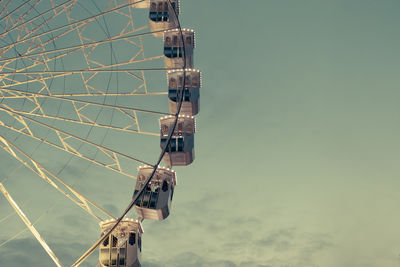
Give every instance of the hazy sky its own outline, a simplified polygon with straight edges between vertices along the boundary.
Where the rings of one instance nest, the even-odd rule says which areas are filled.
[[[177,168],[179,184],[174,195],[172,215],[164,222],[144,222],[143,267],[234,266],[285,267],[400,267],[400,216],[398,212],[400,159],[400,97],[399,76],[400,66],[399,1],[345,0],[250,0],[246,1],[210,0],[182,0],[181,26],[196,29],[195,66],[203,72],[203,87],[201,91],[201,111],[197,117],[196,160],[191,166]],[[75,208],[68,213],[57,210],[52,227],[45,223],[37,225],[61,259],[69,265],[97,239],[97,223]],[[54,266],[30,234],[26,233],[16,240],[0,248],[0,266]],[[106,203],[117,215],[129,201],[130,191],[116,186],[110,190],[120,203]],[[3,225],[18,225],[6,234],[0,229],[2,241],[24,227],[15,217]],[[56,195],[41,184],[40,190],[50,191],[36,198],[38,203]],[[96,253],[85,266],[93,266],[96,261]],[[0,206],[8,205],[4,198],[0,198]],[[99,188],[93,180],[84,182]],[[95,177],[96,173],[86,175]]]

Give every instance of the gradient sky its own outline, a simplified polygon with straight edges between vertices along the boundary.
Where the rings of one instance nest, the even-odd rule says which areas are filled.
[[[283,267],[400,267],[400,216],[398,212],[400,159],[400,90],[399,86],[400,56],[400,2],[395,0],[374,1],[370,0],[252,0],[248,1],[208,0],[182,0],[181,26],[196,29],[195,66],[203,72],[203,87],[201,91],[201,113],[197,116],[196,161],[188,167],[176,167],[179,183],[174,196],[172,215],[164,222],[144,222],[143,267],[236,266]],[[58,223],[50,227],[46,222],[39,226],[60,258],[70,265],[97,237],[97,224],[80,211],[65,213],[58,211]],[[0,249],[0,266],[28,266],[54,266],[28,232]],[[129,201],[130,193],[122,193],[119,187],[111,190],[120,202],[107,204],[109,209],[120,212]],[[93,266],[97,259],[95,255],[83,266]],[[80,238],[76,230],[86,229]],[[0,198],[2,207],[9,204]]]

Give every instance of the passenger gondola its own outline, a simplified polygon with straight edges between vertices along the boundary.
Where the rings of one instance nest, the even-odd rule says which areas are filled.
[[[164,31],[164,60],[166,68],[193,68],[193,51],[195,47],[195,34],[193,30],[187,29],[180,30],[176,29]],[[184,57],[186,60],[186,66],[184,66]],[[183,41],[181,40],[183,36]]]
[[[174,17],[179,14],[179,0],[147,0],[142,2],[136,3],[133,5],[137,8],[149,8],[149,12],[150,28],[154,37],[160,38],[164,37],[163,36],[163,31],[176,28],[179,26],[177,18]]]
[[[192,163],[194,159],[194,134],[196,129],[195,118],[192,116],[183,115],[179,115],[176,127],[172,135],[170,143],[167,145],[168,136],[169,132],[173,127],[175,120],[175,116],[170,115],[160,119],[161,137],[160,145],[162,150],[166,145],[166,152],[163,158],[164,162],[169,166],[184,166],[188,165]]]
[[[141,237],[143,233],[143,229],[141,224],[139,221],[131,219],[123,219],[113,232],[100,244],[100,252],[99,257],[100,265],[104,267],[140,267],[141,251],[142,250]],[[100,223],[101,233],[102,236],[110,230],[115,224],[117,220],[107,220]]]
[[[169,216],[173,197],[174,189],[176,185],[176,176],[175,171],[168,169],[169,168],[158,167],[154,175],[146,188],[135,203],[135,207],[140,217],[144,219],[157,220],[164,220]],[[150,176],[153,171],[153,167],[147,166],[139,167],[139,169],[135,188],[134,197],[144,185],[146,179]]]
[[[178,107],[181,98],[182,100],[182,104],[180,114],[192,116],[198,114],[199,110],[199,102],[201,82],[201,75],[200,71],[192,69],[185,69],[185,84],[183,94],[183,96],[179,94],[182,89],[184,70],[172,70],[167,73],[168,87],[169,108],[171,113],[173,114],[177,113]]]

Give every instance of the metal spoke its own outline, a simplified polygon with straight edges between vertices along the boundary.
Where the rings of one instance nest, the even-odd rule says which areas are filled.
[[[136,179],[136,176],[130,174],[122,170],[117,168],[114,164],[105,163],[89,157],[81,153],[76,150],[71,148],[67,145],[63,145],[63,144],[60,145],[54,142],[49,141],[38,136],[31,132],[29,132],[23,128],[17,128],[13,126],[3,123],[1,123],[0,126],[4,127],[15,132],[29,137],[38,141],[42,142],[55,148],[88,161],[95,164],[113,171],[130,178],[135,179]]]
[[[5,136],[0,135],[0,147],[11,155],[16,159],[22,164],[31,170],[61,193],[99,221],[102,221],[102,218],[101,218],[93,212],[90,205],[91,205],[108,217],[114,218],[111,214],[106,211],[77,191],[69,185],[59,177],[47,169],[35,160],[20,148],[10,141],[4,137]],[[54,182],[57,181],[63,185],[67,190],[63,189]],[[21,156],[25,157],[26,159],[25,161]]]
[[[14,88],[8,88],[0,87],[0,91],[12,92],[22,97],[26,97],[26,95],[34,96],[36,98],[50,98],[79,103],[88,104],[92,105],[99,106],[114,108],[120,110],[141,112],[145,113],[156,114],[165,116],[166,115],[174,115],[170,113],[169,113],[150,110],[130,107],[118,106],[112,105],[93,102],[83,100],[79,99],[75,99],[69,98],[65,96],[50,95],[46,95],[41,93],[35,93],[27,91],[12,89]]]
[[[134,38],[152,34],[160,31],[153,31],[149,32],[141,33],[137,34],[133,34],[129,33],[125,35],[120,36],[116,36],[98,41],[94,41],[90,43],[85,43],[62,48],[60,48],[52,50],[48,50],[36,53],[21,55],[17,57],[0,59],[0,62],[7,62],[7,63],[24,58],[27,58],[40,55],[55,53],[67,50],[79,49],[80,50],[84,48],[88,48],[97,46],[100,44],[110,43],[110,42],[122,40],[129,40],[130,38]],[[51,40],[55,40],[57,38],[55,38]]]
[[[6,216],[0,219],[0,223],[7,220],[9,218],[15,215],[16,214],[15,210],[14,212],[12,212]],[[28,203],[28,201],[24,202],[26,203],[23,203],[21,207],[25,207]],[[5,182],[0,182],[0,183],[4,183]]]
[[[67,148],[65,149],[70,149],[74,150],[73,146],[68,143],[68,139],[73,139],[95,147],[113,160],[114,163],[111,165],[119,165],[119,157],[123,158],[150,166],[154,166],[146,162],[109,148],[103,146],[87,140],[57,128],[29,117],[13,110],[9,108],[0,107],[0,109],[6,112],[18,120],[23,126],[22,130],[28,130],[30,131],[25,122],[24,119],[26,119],[36,124],[44,127],[53,131],[58,135],[59,141]]]
[[[8,239],[0,243],[0,247],[1,247],[14,240],[19,236],[26,232],[27,232],[28,228],[24,228],[24,229],[18,232],[14,235]],[[45,215],[47,215],[51,210],[55,208],[56,204],[53,204],[53,205],[38,217],[32,224],[32,226],[36,225],[39,221],[43,219]],[[26,204],[23,204],[21,207],[23,208]],[[17,214],[15,211],[12,214],[12,215]]]
[[[26,21],[11,28],[7,30],[7,31],[0,34],[0,38],[11,32],[13,30],[19,27],[26,25],[26,24],[31,22],[37,19],[42,17],[44,15],[51,12],[52,11],[56,10],[57,8],[62,7],[67,4],[70,3],[76,0],[68,0],[40,14]]]
[[[42,246],[46,252],[51,258],[57,266],[62,267],[61,263],[54,253],[40,235],[28,218],[23,212],[17,204],[12,198],[2,183],[0,183],[0,190],[6,198],[15,211],[17,212],[21,219],[25,224],[26,226],[32,233],[38,241]]]
[[[138,114],[145,113],[159,115],[172,115],[167,113],[135,108],[104,104],[82,100],[63,97],[60,97],[11,89],[0,88],[0,90],[11,92],[24,98],[34,105],[27,110],[13,109],[21,114],[63,121],[67,121],[73,123],[92,126],[133,133],[146,135],[159,136],[159,133],[144,131],[140,130],[140,127],[138,118]],[[108,125],[99,123],[96,122],[96,118],[91,114],[86,113],[84,111],[92,107],[99,107],[118,112],[121,118],[127,118],[127,123],[121,126]],[[38,99],[41,98],[56,99],[68,104],[70,105],[70,110],[74,111],[74,117],[78,118],[80,119],[75,119],[59,116],[55,116],[47,113]],[[0,105],[7,107],[4,103]]]
[[[98,72],[114,73],[121,72],[125,72],[146,71],[164,71],[175,70],[179,70],[182,68],[134,68],[130,69],[110,69],[106,70],[102,69],[91,69],[73,70],[45,71],[37,71],[17,72],[18,71],[12,72],[0,72],[0,75],[5,75],[24,74],[52,74],[54,73],[71,74],[89,73]]]
[[[5,19],[6,18],[10,17],[12,13],[13,14],[16,11],[23,7],[25,5],[32,1],[33,0],[26,0],[25,2],[21,4],[10,12],[5,16],[1,17],[0,20],[1,21]],[[7,10],[7,6],[5,6],[3,10]],[[7,5],[11,3],[11,1],[9,1]]]
[[[12,2],[10,1],[8,1],[7,4],[4,4],[4,2],[6,1],[1,1],[0,3],[1,3],[3,4],[3,8],[0,12],[0,15],[4,14],[3,13],[8,11],[7,9],[8,5]],[[3,16],[0,20],[0,22],[4,19]],[[25,2],[27,2],[31,1],[29,0],[27,1]]]
[[[39,37],[58,31],[66,28],[71,27],[71,30],[75,30],[100,17],[110,13],[130,6],[140,2],[144,2],[142,0],[138,2],[121,5],[114,8],[84,19],[68,23],[68,24],[55,28],[48,31],[44,32],[28,37],[24,36],[25,37],[7,46],[0,46],[0,49],[5,48],[12,47],[23,42],[25,42],[33,39]],[[146,28],[148,28],[148,25],[138,30],[136,31]],[[71,26],[77,25],[75,24],[79,24],[76,27],[72,28]]]

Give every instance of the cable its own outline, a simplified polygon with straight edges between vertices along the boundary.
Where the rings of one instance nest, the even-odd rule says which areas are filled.
[[[174,11],[176,20],[181,37],[184,63],[183,68],[184,75],[180,99],[178,106],[177,112],[175,115],[175,120],[172,128],[169,133],[167,141],[161,153],[157,162],[154,166],[151,174],[146,180],[143,186],[133,197],[131,201],[126,209],[116,222],[114,226],[110,228],[108,232],[105,234],[71,266],[75,267],[79,265],[96,250],[99,245],[111,234],[124,218],[126,215],[132,208],[139,197],[144,191],[153,177],[166,151],[169,146],[177,124],[179,115],[181,109],[184,93],[186,75],[186,54],[185,45],[183,37],[182,31],[179,20],[176,13],[175,9],[172,8],[171,0],[168,0],[169,7]]]

